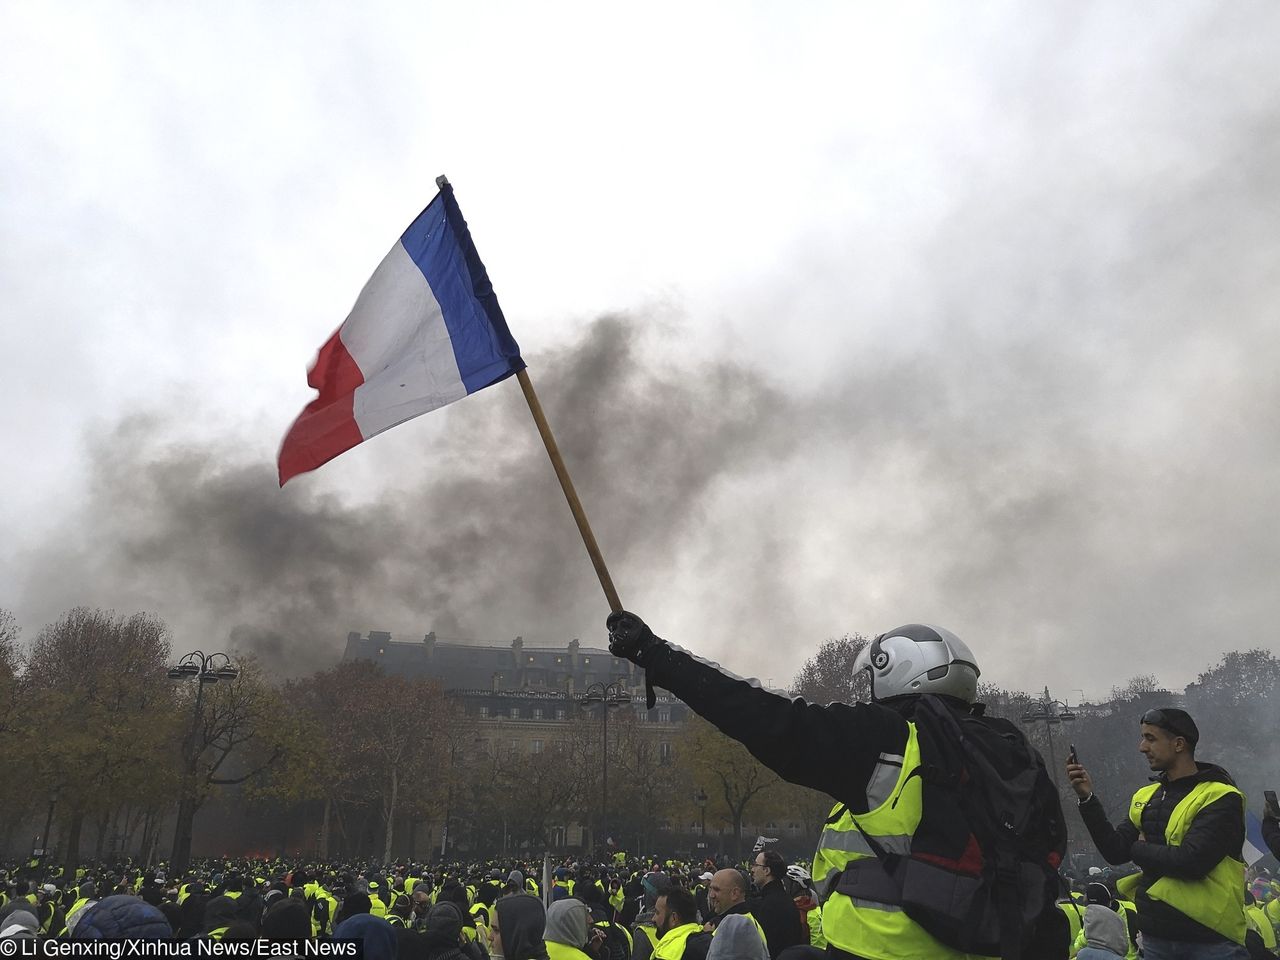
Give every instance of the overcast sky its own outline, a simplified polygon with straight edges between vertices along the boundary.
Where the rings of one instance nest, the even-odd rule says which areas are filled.
[[[2,479],[0,597],[30,636],[72,604],[154,610],[171,624],[177,649],[250,647],[287,673],[331,664],[350,630],[548,645],[602,642],[606,605],[513,381],[391,431],[278,491],[273,460],[283,432],[309,398],[305,369],[383,255],[448,174],[562,444],[623,601],[668,637],[743,672],[785,684],[822,639],[914,621],[944,623],[970,642],[991,682],[1092,698],[1143,672],[1180,687],[1229,649],[1276,645],[1280,562],[1280,8],[1271,3],[1070,3],[913,4],[9,3],[0,7],[0,306]]]

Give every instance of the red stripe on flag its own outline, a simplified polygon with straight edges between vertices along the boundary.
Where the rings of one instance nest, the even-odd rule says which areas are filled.
[[[354,390],[364,382],[363,375],[340,338],[340,329],[322,346],[308,375],[308,384],[319,391],[319,396],[307,405],[286,434],[278,456],[279,482],[281,486],[294,476],[314,469],[360,443],[364,439],[354,419]]]

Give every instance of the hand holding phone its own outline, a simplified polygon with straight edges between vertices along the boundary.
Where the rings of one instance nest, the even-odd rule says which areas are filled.
[[[1280,819],[1280,802],[1277,801],[1277,793],[1273,790],[1264,790],[1265,806],[1265,814],[1270,817]]]
[[[1069,746],[1068,764],[1078,764],[1079,762],[1076,747],[1074,743],[1070,743]]]

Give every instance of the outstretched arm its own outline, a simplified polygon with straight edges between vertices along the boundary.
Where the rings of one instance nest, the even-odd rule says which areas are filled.
[[[899,713],[878,704],[845,704],[815,705],[766,690],[753,680],[746,680],[657,637],[633,614],[615,614],[609,618],[611,650],[647,669],[651,682],[671,692],[727,735],[742,743],[757,759],[786,780],[826,792],[857,812],[866,811],[865,788],[882,754],[901,755],[908,737],[908,724]]]

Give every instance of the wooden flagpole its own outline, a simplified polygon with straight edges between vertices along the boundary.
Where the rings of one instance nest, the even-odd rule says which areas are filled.
[[[623,609],[599,548],[537,396],[527,373],[527,369],[520,369],[516,375],[573,515],[612,612],[619,612]]]

